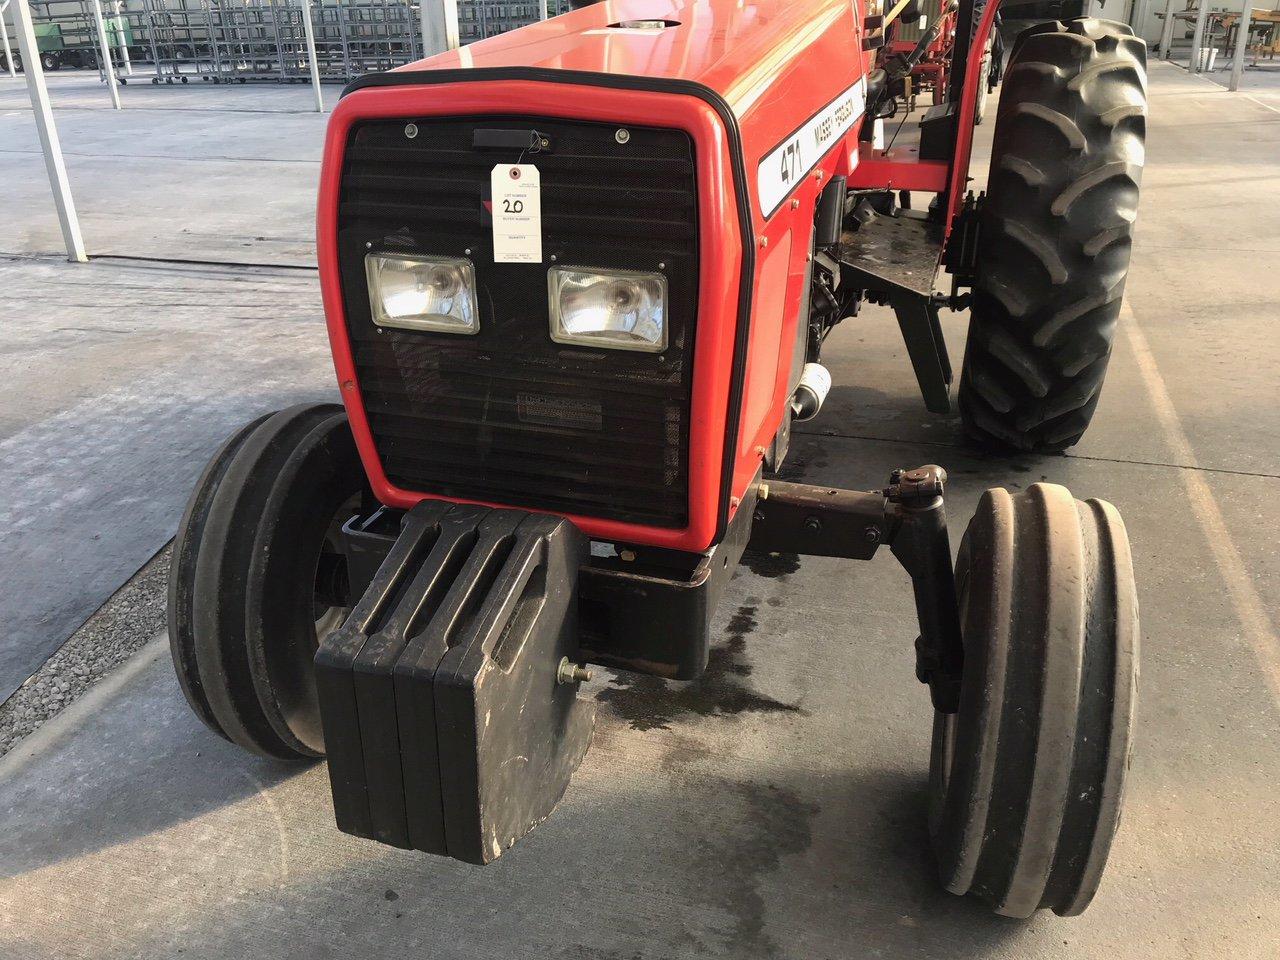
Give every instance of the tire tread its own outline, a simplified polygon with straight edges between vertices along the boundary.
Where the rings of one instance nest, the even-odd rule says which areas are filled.
[[[208,728],[227,740],[231,740],[214,715],[199,674],[193,631],[193,591],[191,587],[201,540],[211,502],[235,453],[244,442],[270,415],[265,415],[240,428],[218,448],[199,477],[179,523],[171,555],[167,600],[167,622],[171,656],[180,688],[191,709]]]
[[[256,694],[245,639],[245,610],[243,599],[248,566],[242,560],[251,553],[254,533],[269,487],[263,480],[275,476],[284,459],[313,428],[342,409],[334,404],[302,404],[275,414],[250,434],[233,454],[223,478],[210,503],[207,521],[203,528],[193,580],[194,644],[200,677],[211,710],[220,727],[236,745],[265,757],[290,761],[317,756],[294,738],[284,739],[272,727]]]
[[[1018,37],[999,104],[991,169],[978,238],[978,269],[958,401],[966,432],[978,442],[1001,451],[1059,452],[1077,442],[1087,429],[1103,385],[1111,343],[1122,300],[1145,152],[1145,49],[1126,25],[1090,18],[1036,25]],[[1005,410],[988,402],[995,381],[1014,402]],[[1086,363],[1072,344],[1103,339],[1107,348],[1090,347]]]
[[[1078,502],[1060,485],[1038,483],[1013,496],[1002,490],[987,491],[961,543],[956,568],[965,646],[965,673],[958,715],[935,714],[930,827],[943,884],[951,893],[978,895],[1004,916],[1024,918],[1045,907],[1063,916],[1082,913],[1096,893],[1119,820],[1136,701],[1137,605],[1127,534],[1115,508],[1102,501]],[[948,734],[955,746],[946,757]]]

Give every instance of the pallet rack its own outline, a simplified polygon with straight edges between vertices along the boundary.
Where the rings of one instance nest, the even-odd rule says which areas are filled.
[[[113,58],[124,64],[121,40],[134,70],[149,72],[152,84],[262,82],[294,83],[310,80],[301,3],[289,0],[103,0]],[[423,57],[418,0],[313,0],[311,7],[319,79],[344,83],[364,74],[388,70]],[[90,0],[29,0],[34,19],[50,35],[49,46],[58,45],[62,59],[56,66],[99,67]],[[464,45],[537,21],[541,14],[540,3],[485,0],[458,0],[460,40]],[[549,0],[549,16],[568,11],[568,0]],[[137,80],[137,75],[116,71],[122,81]]]

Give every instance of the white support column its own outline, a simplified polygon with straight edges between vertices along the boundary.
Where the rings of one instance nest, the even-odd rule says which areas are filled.
[[[1193,35],[1191,57],[1189,65],[1190,72],[1197,73],[1202,73],[1200,55],[1200,49],[1203,44],[1208,11],[1210,0],[1199,0],[1197,17]]]
[[[315,100],[316,112],[323,112],[324,108],[316,50],[314,32],[311,15],[310,0],[300,0],[305,38],[307,49],[311,80]]]
[[[114,109],[119,110],[121,106],[110,48],[104,21],[101,0],[92,0],[92,4],[99,43],[99,53],[105,78],[111,97]]]
[[[1129,14],[1125,21],[1132,29],[1135,35],[1142,37],[1142,28],[1153,0],[1133,0],[1129,7]],[[1159,0],[1155,0],[1158,4]]]
[[[540,18],[543,22],[549,18],[548,0],[540,0]]]
[[[1243,0],[1241,15],[1236,34],[1236,42],[1229,84],[1229,91],[1238,91],[1241,82],[1244,65],[1245,54],[1247,50],[1251,20],[1252,0]]]
[[[124,69],[125,75],[133,76],[133,70],[126,39],[126,22],[122,15],[122,5],[121,0],[114,0],[113,6],[114,14],[114,27],[116,34],[117,46]]]
[[[28,89],[50,183],[69,260],[79,262],[88,262],[52,113],[27,0],[14,0],[14,21]]]
[[[1167,0],[1159,45],[1159,57],[1164,60],[1169,60],[1171,55],[1171,49],[1175,18],[1175,6],[1179,0]]]
[[[12,78],[16,77],[9,37],[8,30],[5,20],[5,10],[10,6],[10,2],[0,2],[0,40],[3,44],[3,49],[9,77]]]
[[[457,0],[420,0],[420,11],[424,56],[430,56],[448,50],[457,49],[460,44]]]

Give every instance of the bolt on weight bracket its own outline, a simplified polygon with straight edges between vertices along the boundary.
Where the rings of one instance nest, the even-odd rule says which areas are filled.
[[[920,631],[915,643],[918,679],[929,686],[934,708],[948,714],[958,711],[963,651],[957,596],[943,498],[946,474],[940,466],[928,465],[911,470],[895,470],[886,489],[872,492],[843,490],[796,483],[772,481],[760,484],[748,548],[761,552],[788,553],[868,560],[885,544],[911,577]]]

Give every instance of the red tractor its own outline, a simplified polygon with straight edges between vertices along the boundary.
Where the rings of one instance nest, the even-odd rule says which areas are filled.
[[[884,18],[886,26],[882,29],[890,55],[914,57],[915,62],[909,74],[910,86],[905,86],[901,98],[908,108],[914,109],[917,93],[930,91],[933,104],[945,103],[947,92],[947,71],[952,59],[952,49],[955,39],[957,4],[954,0],[928,0],[922,5],[915,0],[897,0]]]
[[[945,103],[948,95],[948,72],[951,67],[958,20],[958,0],[897,0],[883,17],[868,17],[866,22],[878,31],[888,59],[882,66],[903,77],[900,88],[892,91],[893,104],[908,113],[915,110],[919,93],[928,92],[934,105]],[[978,57],[977,103],[974,115],[974,124],[980,124],[984,118],[988,95],[999,83],[1004,51],[998,14],[984,45],[975,49],[974,55]],[[976,3],[971,18],[971,30],[976,28],[978,21],[973,19],[982,9],[982,3]],[[898,65],[904,61],[909,69],[905,71]]]
[[[956,397],[966,431],[995,450],[1062,451],[1083,434],[1100,395],[1127,269],[1142,164],[1145,116],[1145,45],[1121,25],[1090,19],[1036,25],[1019,36],[1003,83],[987,190],[975,197],[967,177],[984,49],[999,5],[959,2],[944,96],[921,120],[918,146],[882,150],[873,141],[875,121],[893,112],[914,62],[884,49],[885,17],[852,0],[623,0],[595,5],[350,85],[329,122],[317,212],[320,275],[341,404],[298,406],[249,423],[216,452],[190,500],[174,549],[169,617],[175,669],[191,707],[212,730],[250,751],[287,761],[327,757],[338,827],[357,836],[477,863],[491,862],[551,813],[590,744],[595,705],[577,695],[590,664],[687,681],[704,671],[715,604],[745,549],[863,559],[887,547],[909,573],[918,612],[917,676],[929,688],[934,721],[931,830],[945,888],[984,897],[1001,914],[1080,913],[1094,896],[1118,821],[1136,691],[1137,605],[1126,529],[1114,507],[1049,484],[985,493],[952,561],[940,466],[896,471],[876,493],[779,481],[793,423],[819,411],[831,380],[820,363],[827,334],[868,300],[894,309],[928,410],[950,411],[953,380],[938,313],[967,307],[970,329]],[[925,210],[900,206],[905,192],[933,194]],[[939,267],[951,273],[950,292],[934,289]]]

